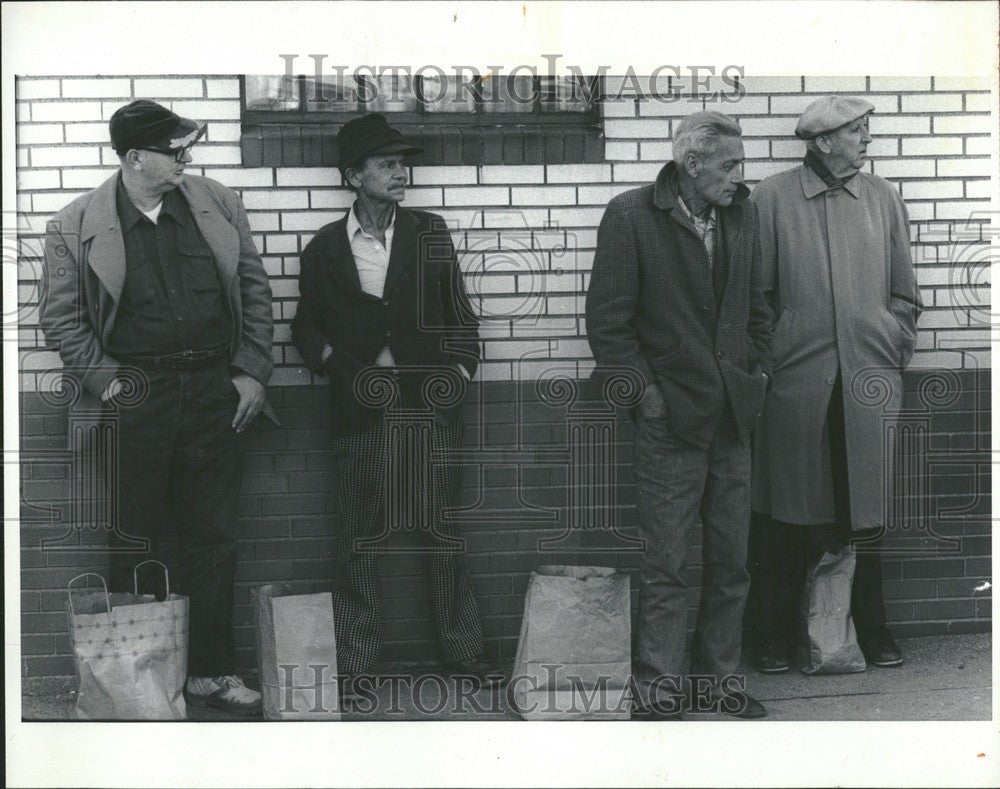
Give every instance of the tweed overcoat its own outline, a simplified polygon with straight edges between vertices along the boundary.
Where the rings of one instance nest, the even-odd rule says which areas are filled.
[[[721,302],[717,304],[705,248],[677,199],[675,164],[671,161],[660,172],[655,183],[623,193],[610,202],[599,227],[597,248],[586,303],[587,335],[597,365],[596,376],[623,369],[639,376],[643,384],[658,383],[666,402],[666,418],[676,435],[703,448],[710,444],[727,398],[740,429],[748,433],[757,421],[765,397],[766,381],[762,373],[770,371],[771,314],[761,289],[758,268],[759,251],[755,210],[742,183],[731,206],[716,208],[725,260],[727,279]]]
[[[901,372],[913,355],[921,304],[913,270],[907,212],[899,194],[885,179],[861,172],[842,187],[830,189],[809,167],[801,166],[763,180],[751,197],[759,213],[763,286],[777,318],[773,341],[773,380],[755,439],[753,482],[753,509],[790,523],[815,524],[834,521],[834,498],[826,417],[833,384],[839,371],[843,385],[851,525],[856,531],[885,524],[892,456],[885,446],[902,402]]]

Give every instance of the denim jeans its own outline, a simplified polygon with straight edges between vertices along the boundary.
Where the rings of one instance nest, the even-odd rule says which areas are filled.
[[[132,591],[134,566],[151,557],[168,564],[172,591],[190,597],[188,674],[192,676],[219,676],[234,672],[235,656],[232,627],[234,578],[236,561],[236,504],[241,479],[239,439],[231,425],[238,401],[225,358],[207,369],[193,372],[140,371],[148,391],[134,405],[122,404],[118,409],[118,466],[111,483],[112,496],[117,496],[119,514],[118,529],[109,540],[111,590]],[[177,537],[177,562],[173,565],[164,554],[163,539],[169,532]],[[151,583],[157,574],[145,567],[140,577],[141,591],[155,590]]]
[[[746,566],[749,521],[750,447],[747,436],[740,434],[728,409],[723,415],[709,447],[703,448],[682,441],[670,429],[668,418],[648,419],[638,415],[635,442],[635,466],[638,479],[640,528],[645,541],[639,597],[636,679],[642,705],[666,701],[683,693],[688,594],[685,573],[692,534],[699,519],[703,526],[703,577],[690,664],[690,675],[707,675],[714,686],[737,670],[741,648],[741,623],[749,582]]]

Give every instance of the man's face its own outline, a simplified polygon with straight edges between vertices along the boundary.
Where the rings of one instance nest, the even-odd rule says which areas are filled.
[[[176,161],[174,154],[167,154],[156,151],[143,150],[136,153],[141,166],[142,176],[153,190],[161,189],[166,192],[179,185],[183,179],[184,171],[186,167],[193,159],[190,152],[190,148],[186,148],[181,156],[180,161]]]
[[[712,204],[725,207],[731,205],[739,185],[743,182],[742,167],[744,156],[744,150],[741,138],[734,136],[720,137],[714,151],[700,158],[696,175],[694,177],[694,186],[703,199]]]
[[[403,156],[399,154],[369,156],[360,168],[352,168],[347,172],[350,182],[360,194],[377,203],[400,203],[404,199],[408,176]]]
[[[850,170],[860,170],[864,165],[867,158],[867,148],[872,139],[869,133],[869,122],[867,115],[822,136],[826,138],[830,149],[826,155],[828,160],[827,166],[833,174],[837,174]]]

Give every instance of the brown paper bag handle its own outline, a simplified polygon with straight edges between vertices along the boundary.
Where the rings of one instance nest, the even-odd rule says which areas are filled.
[[[168,600],[170,596],[169,575],[168,570],[165,564],[155,559],[148,559],[136,565],[133,570],[134,592],[137,596],[139,594],[138,587],[138,569],[144,565],[153,563],[160,566],[163,570],[165,580],[166,596]]]
[[[100,575],[96,573],[83,573],[72,578],[67,584],[67,590],[71,613],[75,617],[75,610],[73,606],[73,598],[72,587],[75,582],[83,578],[90,576],[98,578],[101,582],[107,603],[107,611],[110,616],[111,608],[110,599],[105,579]]]

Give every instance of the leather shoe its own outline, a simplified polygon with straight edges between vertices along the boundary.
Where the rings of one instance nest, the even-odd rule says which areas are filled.
[[[790,666],[790,661],[786,650],[776,645],[771,644],[766,646],[758,651],[753,661],[753,667],[761,673],[770,674],[782,673],[789,670]]]
[[[504,676],[502,671],[478,657],[450,662],[446,664],[450,672],[455,675],[466,676],[471,676],[486,686],[497,686],[503,683]]]
[[[903,664],[903,658],[900,648],[887,629],[883,628],[879,635],[873,643],[862,646],[866,661],[871,665],[879,667],[897,667]]]
[[[737,692],[724,697],[719,702],[719,711],[724,714],[743,719],[755,720],[767,717],[767,711],[761,703],[749,695],[743,692]]]

